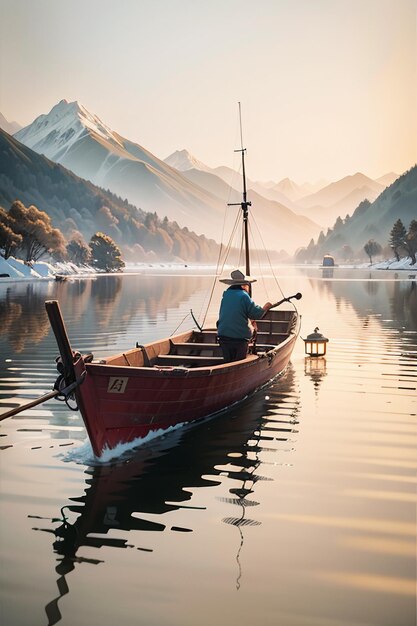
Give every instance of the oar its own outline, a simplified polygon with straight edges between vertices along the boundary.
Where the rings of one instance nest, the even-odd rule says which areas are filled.
[[[0,414],[0,421],[6,418],[11,417],[27,409],[31,408],[40,404],[56,396],[62,392],[55,390],[48,393],[28,403],[15,408],[8,411],[4,413]]]
[[[61,313],[58,301],[46,301],[45,306],[51,326],[55,336],[58,346],[63,364],[63,373],[65,381],[70,383],[68,386],[61,390],[56,389],[26,404],[8,411],[0,415],[0,421],[9,417],[13,416],[59,395],[66,397],[83,381],[84,376],[76,380],[73,362],[73,354],[67,334],[64,322]]]
[[[46,394],[25,404],[10,410],[0,415],[0,421],[4,419],[15,415],[49,400],[58,396],[62,396],[61,399],[65,400],[74,390],[77,387],[84,381],[85,376],[85,372],[83,372],[80,377],[69,385],[64,388],[60,389],[56,389]]]

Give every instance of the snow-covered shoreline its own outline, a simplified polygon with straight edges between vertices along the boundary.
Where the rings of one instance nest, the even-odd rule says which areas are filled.
[[[29,281],[41,281],[56,280],[60,277],[69,278],[87,278],[110,275],[118,275],[149,272],[164,273],[168,271],[184,271],[191,273],[197,270],[212,273],[216,273],[216,266],[213,264],[201,264],[191,265],[181,262],[127,263],[123,271],[107,273],[97,269],[89,265],[79,265],[69,262],[57,262],[52,264],[45,262],[36,262],[29,264],[25,263],[21,260],[10,257],[7,260],[0,256],[0,284],[5,283]]]
[[[90,266],[78,266],[70,262],[52,264],[40,261],[27,264],[20,260],[10,256],[7,260],[0,256],[0,283],[7,282],[16,282],[37,280],[55,280],[57,276],[62,275],[66,276],[97,275],[97,270]]]
[[[344,265],[338,267],[343,267],[355,269],[362,269],[393,270],[406,270],[417,271],[417,264],[412,265],[410,257],[403,257],[398,262],[395,258],[393,259],[387,260],[380,262],[371,264],[367,263],[356,265]]]
[[[38,280],[36,281],[56,280],[57,276],[74,277],[80,277],[97,276],[98,270],[88,265],[80,266],[70,262],[58,262],[53,265],[46,262],[35,262],[29,265],[18,259],[9,256],[7,260],[0,256],[0,284],[5,283]],[[336,269],[383,270],[390,270],[394,271],[405,270],[417,272],[417,264],[412,265],[411,260],[408,256],[399,260],[393,259],[371,264],[367,263],[359,264],[346,264],[335,266]],[[154,271],[163,271],[175,269],[182,270],[187,267],[189,271],[198,267],[177,263],[157,263],[153,264],[145,263],[127,264],[125,274],[134,271],[145,271],[150,269]],[[211,270],[216,271],[215,266],[203,265],[199,269]],[[299,267],[316,267],[315,264],[306,264]]]

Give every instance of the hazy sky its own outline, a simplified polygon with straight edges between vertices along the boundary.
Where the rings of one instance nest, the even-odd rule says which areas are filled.
[[[0,0],[0,111],[10,120],[25,125],[62,99],[77,100],[116,131],[164,158],[177,149],[186,148],[207,165],[235,165],[234,149],[239,147],[237,102],[241,101],[249,178],[276,181],[288,176],[300,183],[324,178],[329,181],[360,171],[374,178],[391,171],[402,173],[417,161],[417,49],[416,26],[417,0]]]

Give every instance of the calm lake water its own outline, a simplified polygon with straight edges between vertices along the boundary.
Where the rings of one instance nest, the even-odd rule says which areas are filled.
[[[289,369],[284,376],[225,415],[169,434],[106,463],[94,461],[80,415],[54,400],[0,423],[0,555],[0,619],[5,626],[67,625],[224,626],[416,626],[417,284],[408,274],[380,271],[299,269],[287,267],[278,269],[279,284],[287,295],[301,290],[302,337],[317,327],[330,339],[326,359],[314,360],[305,357],[303,339],[298,340]],[[61,282],[0,284],[0,412],[51,390],[56,374],[54,361],[57,351],[44,308],[44,300],[58,298],[73,347],[100,357],[172,334],[192,309],[199,318],[209,300],[212,278],[208,272],[184,268],[183,273],[148,269],[145,273]],[[281,292],[269,276],[254,288],[255,301],[278,300]],[[208,321],[215,321],[221,289],[214,290]]]

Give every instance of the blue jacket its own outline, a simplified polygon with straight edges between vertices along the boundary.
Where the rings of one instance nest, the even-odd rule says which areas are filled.
[[[241,289],[228,288],[223,294],[217,326],[218,336],[250,340],[252,332],[249,326],[249,320],[261,319],[265,311],[261,306],[256,305],[249,295],[245,290]]]

